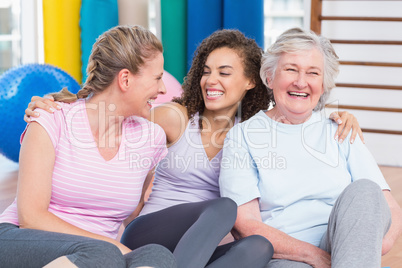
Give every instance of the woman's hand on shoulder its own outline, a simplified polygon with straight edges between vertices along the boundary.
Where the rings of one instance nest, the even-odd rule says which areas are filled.
[[[28,105],[27,109],[25,110],[24,121],[28,123],[31,121],[31,117],[39,117],[39,113],[34,111],[34,109],[39,108],[40,108],[49,112],[52,113],[57,109],[61,109],[60,105],[56,103],[55,102],[52,96],[41,97],[37,96],[32,96],[31,101]]]
[[[339,112],[335,112],[331,113],[330,118],[331,119],[338,124],[338,128],[335,135],[335,139],[339,141],[339,143],[342,143],[348,135],[352,129],[352,133],[350,139],[350,143],[353,143],[357,135],[357,133],[364,144],[364,139],[363,134],[356,117],[352,114],[346,111],[341,111]]]
[[[168,102],[156,107],[152,109],[151,114],[149,120],[157,124],[162,127],[166,134],[168,147],[173,144],[181,137],[185,130],[188,122],[187,109],[183,106],[177,103],[172,102]]]

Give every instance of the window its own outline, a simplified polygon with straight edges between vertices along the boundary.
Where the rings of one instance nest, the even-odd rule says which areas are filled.
[[[0,74],[10,68],[21,64],[21,49],[20,16],[21,10],[20,1],[6,0],[1,0],[0,3]]]
[[[273,43],[274,43],[277,37],[286,30],[293,27],[298,27],[303,28],[308,27],[304,18],[306,14],[305,10],[309,10],[310,0],[264,0],[264,44],[264,51]]]

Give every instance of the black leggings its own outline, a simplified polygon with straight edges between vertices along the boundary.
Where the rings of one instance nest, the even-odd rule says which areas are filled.
[[[133,250],[147,244],[160,244],[172,251],[177,261],[179,268],[199,268],[206,267],[210,268],[223,267],[239,268],[250,267],[264,267],[272,257],[273,253],[273,249],[271,244],[268,240],[261,236],[251,236],[241,240],[217,247],[220,241],[229,233],[235,222],[237,213],[237,205],[230,198],[219,198],[217,199],[201,202],[181,204],[164,209],[160,211],[141,216],[132,221],[127,227],[122,235],[121,242],[128,247]]]

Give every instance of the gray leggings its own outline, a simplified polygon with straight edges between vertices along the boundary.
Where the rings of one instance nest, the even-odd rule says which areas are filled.
[[[132,221],[127,227],[122,236],[121,242],[132,249],[138,248],[150,243],[162,245],[171,250],[176,258],[177,262],[179,268],[201,268],[206,266],[209,268],[237,268],[254,267],[252,268],[264,267],[271,258],[273,254],[273,249],[271,243],[263,237],[258,235],[252,236],[221,246],[217,247],[220,242],[232,228],[235,222],[237,214],[237,206],[235,202],[228,198],[219,198],[214,200],[176,205],[156,212],[141,216]]]
[[[390,226],[391,222],[391,217],[390,210],[383,194],[379,186],[375,183],[366,179],[361,179],[350,184],[337,199],[330,215],[328,225],[327,231],[324,235],[320,244],[320,248],[331,254],[331,267],[337,268],[350,267],[375,268],[381,267],[381,257],[382,241]],[[287,260],[274,259],[268,264],[267,268],[282,268],[286,267],[299,268],[312,268],[306,263]]]
[[[135,250],[130,253],[123,255],[117,247],[110,243],[103,241],[80,236],[29,229],[21,229],[17,226],[9,223],[0,223],[0,267],[14,268],[27,267],[41,267],[62,256],[65,256],[78,267],[103,267],[108,268],[148,266],[159,268],[170,268],[177,267],[175,260],[171,252],[162,246],[153,244],[142,247]]]

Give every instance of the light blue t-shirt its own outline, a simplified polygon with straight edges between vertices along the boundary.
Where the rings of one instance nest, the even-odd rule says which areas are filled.
[[[290,235],[295,238],[318,246],[325,231],[331,210],[336,200],[341,193],[351,182],[365,178],[374,181],[383,189],[390,189],[385,180],[373,157],[358,137],[352,146],[349,141],[350,136],[341,144],[334,140],[335,133],[338,126],[319,112],[314,112],[308,121],[302,124],[296,125],[285,124],[277,122],[268,117],[263,110],[250,119],[233,127],[226,136],[221,163],[220,179],[219,183],[221,196],[231,198],[240,206],[258,197],[263,222]]]

